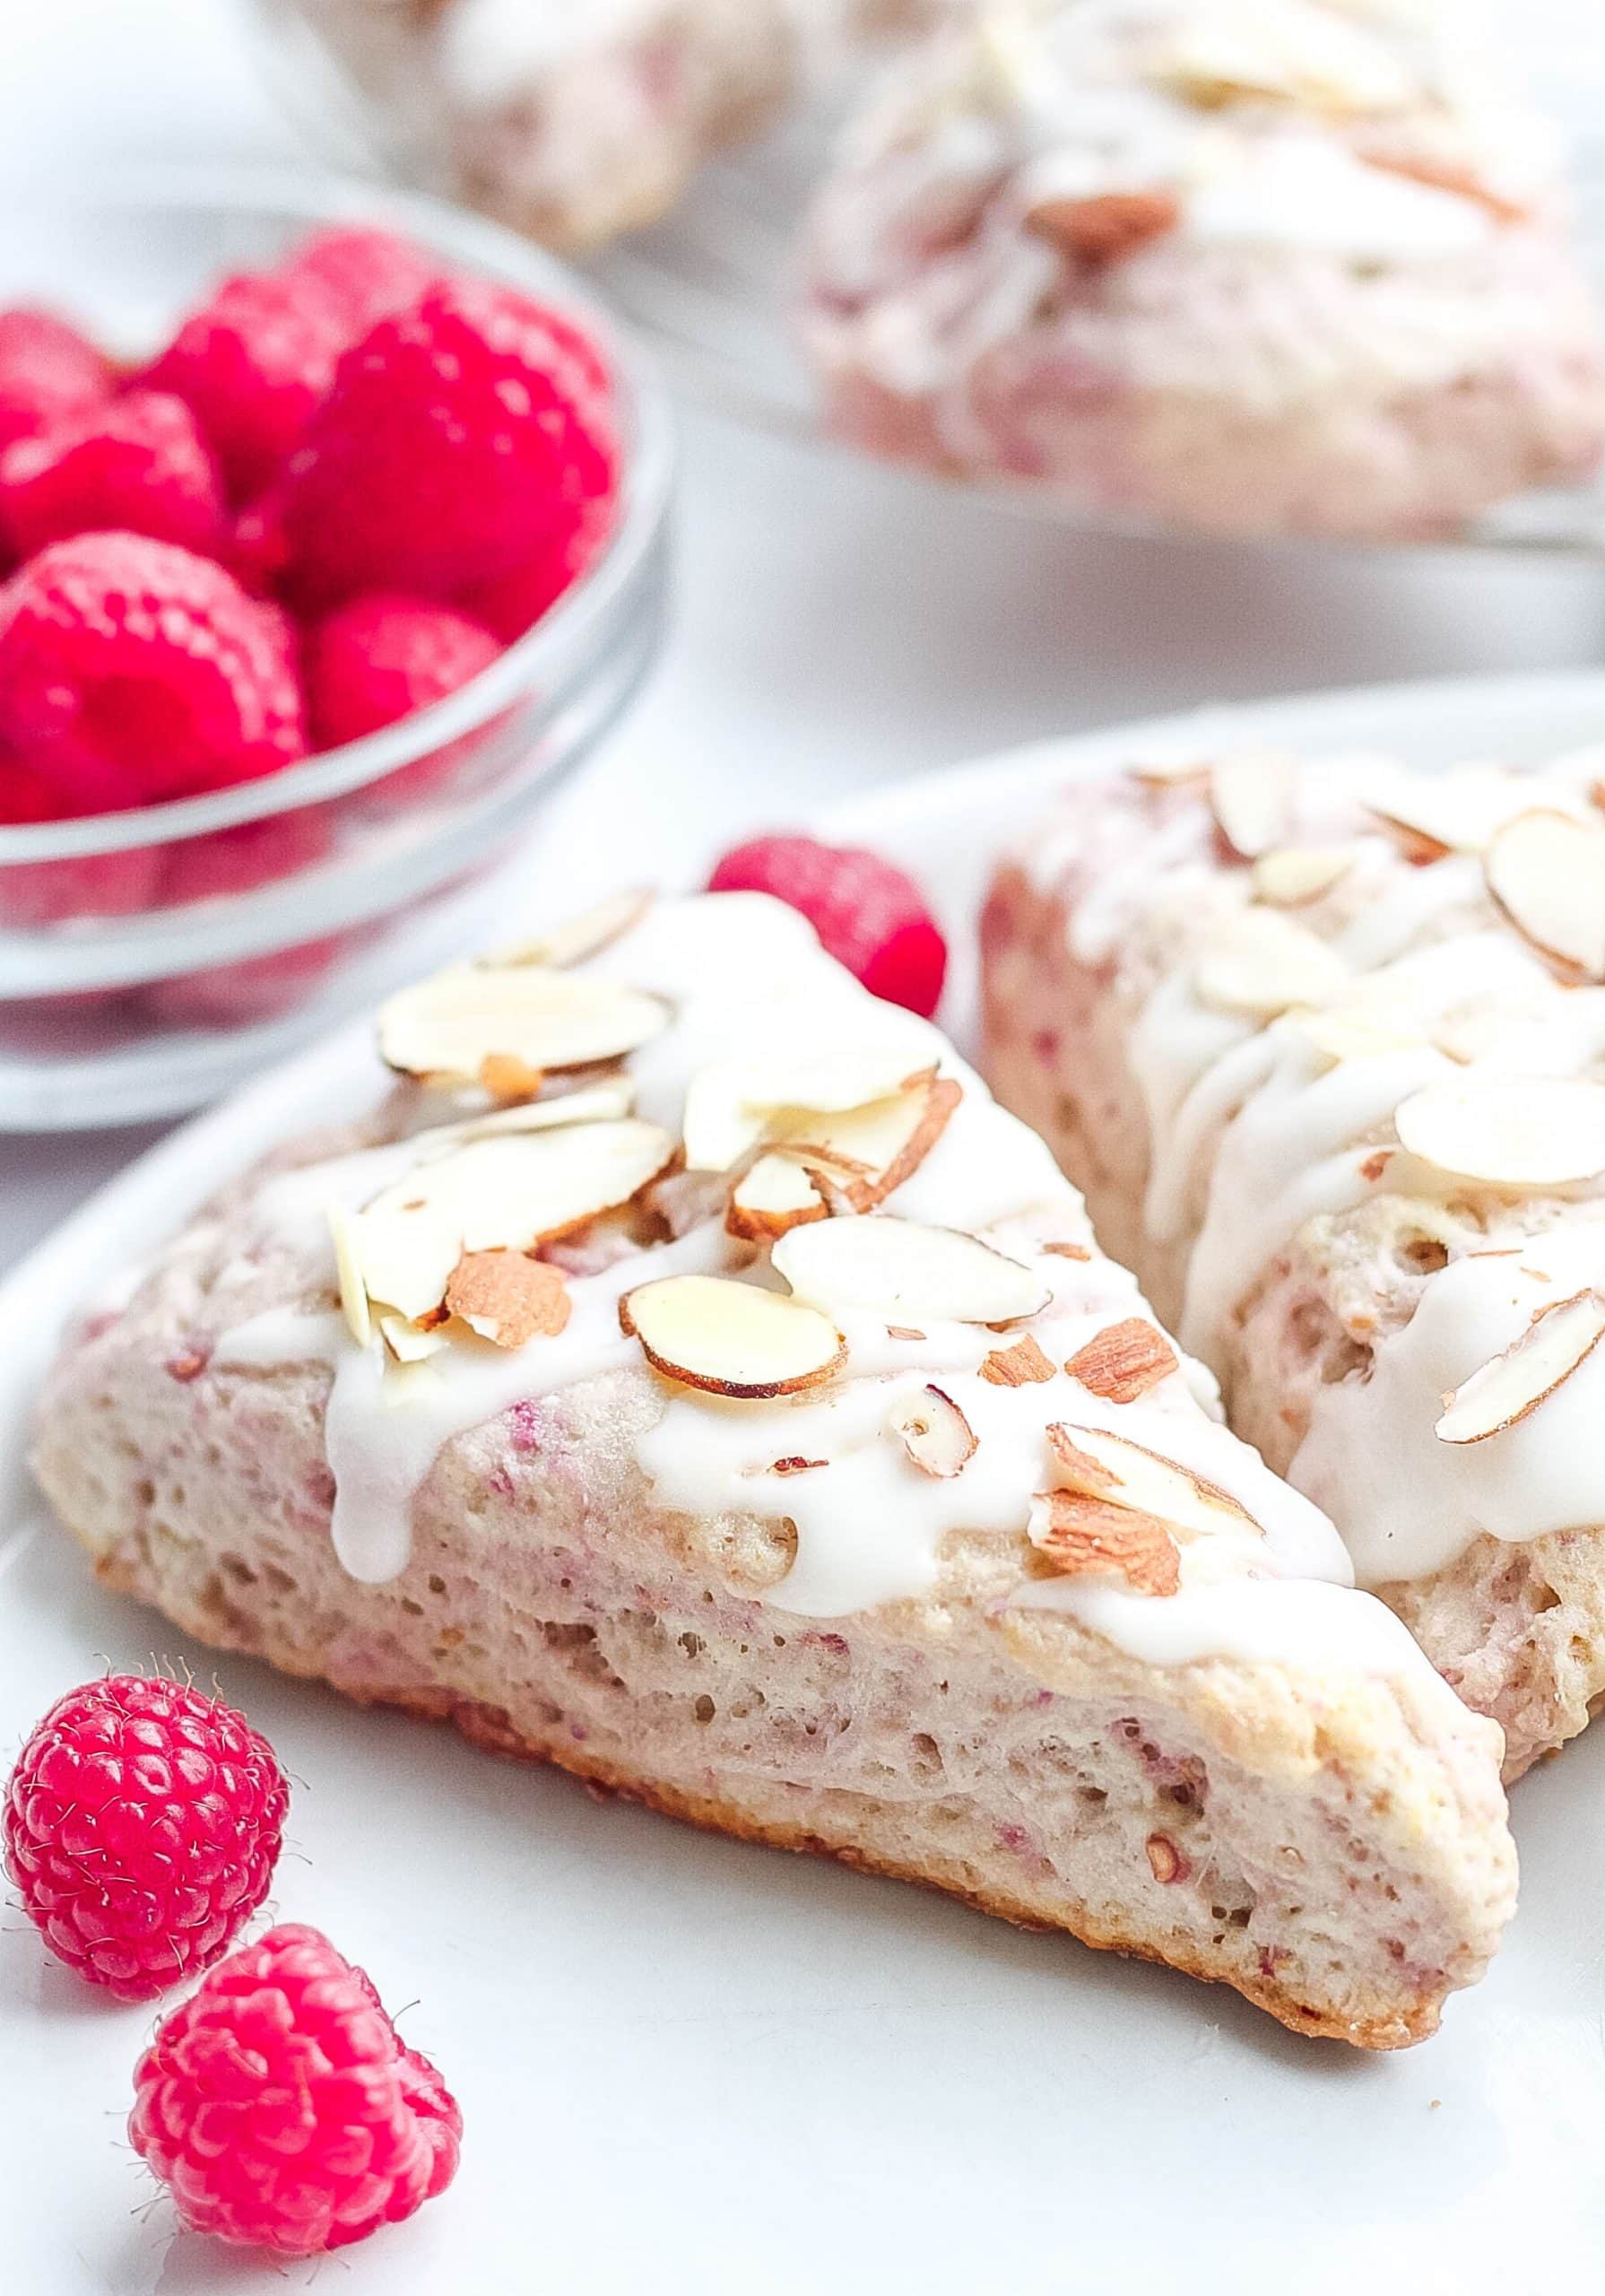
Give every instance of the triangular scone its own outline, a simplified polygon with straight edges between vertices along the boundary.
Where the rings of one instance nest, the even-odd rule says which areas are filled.
[[[1159,1309],[1221,1378],[1231,1424],[1338,1521],[1361,1578],[1400,1613],[1461,1695],[1504,1726],[1509,1777],[1583,1727],[1605,1680],[1605,754],[1577,755],[1540,776],[1479,765],[1427,777],[1371,755],[1296,760],[1255,752],[1142,761],[1098,789],[1082,786],[996,881],[985,928],[988,1070],[1003,1100],[1042,1129],[1087,1193],[1101,1237],[1137,1267]]]
[[[601,917],[594,927],[429,984],[386,1008],[379,1039],[391,1063],[422,1074],[343,1156],[325,1139],[235,1188],[169,1250],[121,1314],[90,1326],[65,1352],[39,1409],[39,1474],[108,1581],[153,1601],[187,1630],[371,1699],[451,1716],[473,1737],[553,1761],[682,1817],[941,1886],[983,1908],[1228,1982],[1297,2030],[1391,2048],[1433,2031],[1444,1994],[1479,1975],[1515,1887],[1492,1726],[1462,1708],[1384,1607],[1355,1591],[1332,1527],[1209,1415],[1209,1380],[1176,1358],[1125,1273],[1095,1250],[1079,1197],[932,1028],[864,995],[790,911],[758,896],[725,895]],[[483,1115],[492,1088],[533,1092],[544,1096]]]

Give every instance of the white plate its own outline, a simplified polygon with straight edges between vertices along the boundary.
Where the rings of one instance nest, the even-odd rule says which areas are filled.
[[[58,1692],[97,1669],[167,1655],[220,1682],[271,1735],[299,1784],[273,1910],[319,1924],[369,1970],[464,2101],[464,2166],[451,2196],[317,2275],[322,2289],[448,2296],[818,2296],[889,2291],[1095,2296],[1461,2295],[1598,2286],[1605,2239],[1604,1730],[1518,1789],[1523,1910],[1488,1981],[1451,2004],[1444,2034],[1409,2055],[1380,2060],[1290,2037],[1227,1993],[1005,1926],[918,1892],[706,1836],[589,1796],[556,1774],[499,1764],[431,1726],[373,1712],[186,1643],[152,1615],[94,1589],[72,1544],[34,1515],[20,1465],[27,1405],[59,1319],[283,1130],[353,1109],[375,1087],[361,1031],[307,1054],[158,1148],[63,1227],[0,1291],[0,1461],[13,1486],[0,1529],[0,1762]],[[152,2013],[106,2005],[48,1962],[17,1914],[0,1930],[0,2288],[13,2296],[187,2296],[285,2287],[270,2267],[174,2231],[120,2132],[131,2068]],[[1497,752],[1531,761],[1605,731],[1605,674],[1401,687],[1209,711],[1211,736],[1236,742],[1395,745],[1427,764]],[[1058,781],[1198,722],[1172,719],[1037,748],[902,787],[831,814],[826,833],[879,843],[924,875],[956,936],[967,934],[989,851]],[[967,1027],[967,970],[960,969],[954,1014]]]

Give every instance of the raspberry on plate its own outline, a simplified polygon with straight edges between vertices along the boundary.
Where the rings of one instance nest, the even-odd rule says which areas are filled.
[[[873,994],[930,1018],[940,1002],[947,960],[946,944],[915,883],[905,874],[867,849],[831,847],[802,835],[769,835],[741,845],[722,857],[708,881],[711,891],[747,891],[768,893],[799,910],[814,927],[823,946]]]
[[[102,353],[67,323],[48,312],[26,306],[0,310],[0,449],[19,439],[35,436],[63,419],[81,413],[109,397],[113,386],[112,373]]]
[[[160,391],[137,390],[63,422],[41,435],[16,442],[0,457],[0,532],[23,559],[56,540],[91,529],[124,529],[212,552],[221,542],[227,510],[218,464],[185,402]]]
[[[474,280],[436,286],[416,303],[380,322],[342,359],[334,386],[289,470],[286,522],[300,577],[309,592],[328,599],[377,587],[447,599],[564,549],[592,504],[612,496],[618,463],[607,372],[595,346],[565,317],[508,289]]]
[[[116,810],[250,780],[304,756],[307,747],[300,691],[284,616],[249,596],[223,568],[170,544],[116,532],[84,535],[51,544],[19,570],[0,591],[0,739],[18,751],[81,812]]]
[[[157,848],[139,847],[74,857],[0,865],[0,925],[12,929],[30,929],[80,918],[123,917],[155,905],[162,862]],[[0,824],[13,826],[58,821],[73,817],[58,793],[22,760],[0,755]]]
[[[144,2000],[214,1961],[265,1898],[281,1849],[289,1787],[271,1745],[232,1709],[184,1683],[122,1674],[87,1684],[60,1698],[31,1734],[12,1775],[0,1823],[5,1868],[30,1918],[57,1958],[122,2000]]]
[[[407,2217],[449,2186],[458,2164],[463,2115],[431,2062],[402,2043],[370,1981],[314,1927],[284,1924],[228,1956],[164,2022],[135,2068],[130,2139],[159,2179],[170,2187],[181,2222],[229,2241],[301,2257],[347,2246]]]
[[[482,623],[429,601],[376,591],[358,597],[328,614],[312,631],[306,646],[306,684],[309,718],[319,748],[338,746],[388,726],[455,691],[500,656],[501,643]]]
[[[325,286],[310,274],[285,273],[233,274],[182,325],[173,341],[141,378],[144,383],[186,400],[217,453],[236,498],[245,499],[263,487],[298,443],[329,386],[350,333],[338,304]]]
[[[438,267],[412,242],[377,226],[332,227],[316,232],[295,250],[280,269],[283,277],[311,279],[327,293],[338,309],[349,341],[355,341],[379,318],[415,300],[441,276]]]

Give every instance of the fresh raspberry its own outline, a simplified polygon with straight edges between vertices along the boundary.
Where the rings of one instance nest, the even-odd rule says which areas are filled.
[[[591,504],[612,495],[617,465],[607,374],[596,349],[566,317],[508,289],[470,280],[434,287],[419,302],[379,323],[342,359],[334,386],[288,473],[287,526],[303,581],[325,599],[384,587],[446,599],[563,550]]]
[[[17,441],[0,458],[0,526],[21,557],[30,556],[52,541],[91,529],[123,529],[177,543],[203,552],[213,552],[221,542],[226,512],[220,471],[189,408],[169,394],[139,390],[62,422],[40,437]]]
[[[115,532],[82,535],[49,545],[0,587],[0,738],[23,753],[81,811],[115,810],[249,780],[301,757],[306,751],[302,701],[283,615],[247,596],[224,569],[173,544]]]
[[[170,2187],[180,2220],[189,2229],[289,2256],[308,2256],[349,2245],[407,2217],[449,2186],[458,2166],[462,2113],[429,2060],[403,2045],[365,1972],[347,1961],[317,1929],[286,1924],[232,1952],[165,2022],[135,2068],[130,2139],[160,2180]]]
[[[231,1708],[174,1681],[121,1674],[84,1685],[60,1699],[30,1736],[12,1776],[0,1826],[6,1870],[47,1944],[65,1964],[124,2000],[147,1999],[214,1961],[265,1896],[281,1848],[288,1786],[270,1744]]]
[[[388,726],[455,691],[500,656],[500,642],[483,624],[431,602],[377,591],[356,598],[327,615],[311,632],[305,653],[308,710],[319,748],[338,746]]]
[[[329,387],[349,334],[339,308],[326,289],[309,274],[238,274],[225,280],[205,304],[185,321],[175,338],[142,378],[147,385],[181,397],[190,406],[217,453],[236,499],[246,499],[264,487],[299,440]]]
[[[718,862],[708,883],[710,891],[748,891],[769,893],[800,911],[813,926],[825,948],[876,996],[929,1018],[940,1001],[947,959],[946,944],[916,884],[906,874],[868,850],[829,847],[804,836],[772,835],[734,848]]]
[[[378,319],[418,300],[441,276],[438,266],[413,243],[376,226],[330,227],[309,237],[280,268],[282,276],[310,279],[328,295],[339,312],[348,343],[356,341]]]
[[[65,322],[46,311],[22,306],[0,311],[0,449],[22,438],[36,436],[56,423],[108,399],[114,384],[111,370],[100,351]]]
[[[605,547],[612,530],[613,504],[600,500],[553,548],[503,576],[466,594],[459,604],[508,645],[525,635],[590,568]]]
[[[30,929],[80,918],[125,917],[155,905],[162,863],[158,848],[141,847],[75,858],[0,864],[0,923],[13,929]],[[8,826],[58,821],[73,817],[56,790],[20,759],[0,757],[0,822]]]
[[[253,596],[272,596],[279,591],[290,565],[290,546],[283,525],[284,498],[282,486],[272,485],[241,509],[216,554]]]

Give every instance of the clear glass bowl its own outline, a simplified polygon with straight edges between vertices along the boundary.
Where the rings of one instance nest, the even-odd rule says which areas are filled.
[[[55,186],[0,214],[0,302],[45,301],[132,359],[152,352],[210,282],[227,271],[268,264],[308,230],[327,222],[376,222],[406,233],[454,266],[524,289],[573,310],[609,348],[618,378],[624,474],[614,535],[594,567],[533,629],[464,689],[400,724],[249,784],[131,813],[0,830],[0,1129],[40,1129],[135,1121],[191,1108],[467,943],[485,895],[475,887],[618,717],[651,665],[662,631],[672,446],[666,406],[642,357],[565,268],[510,232],[430,201],[303,173],[184,169],[119,171],[115,182]],[[174,899],[187,879],[199,898]]]

